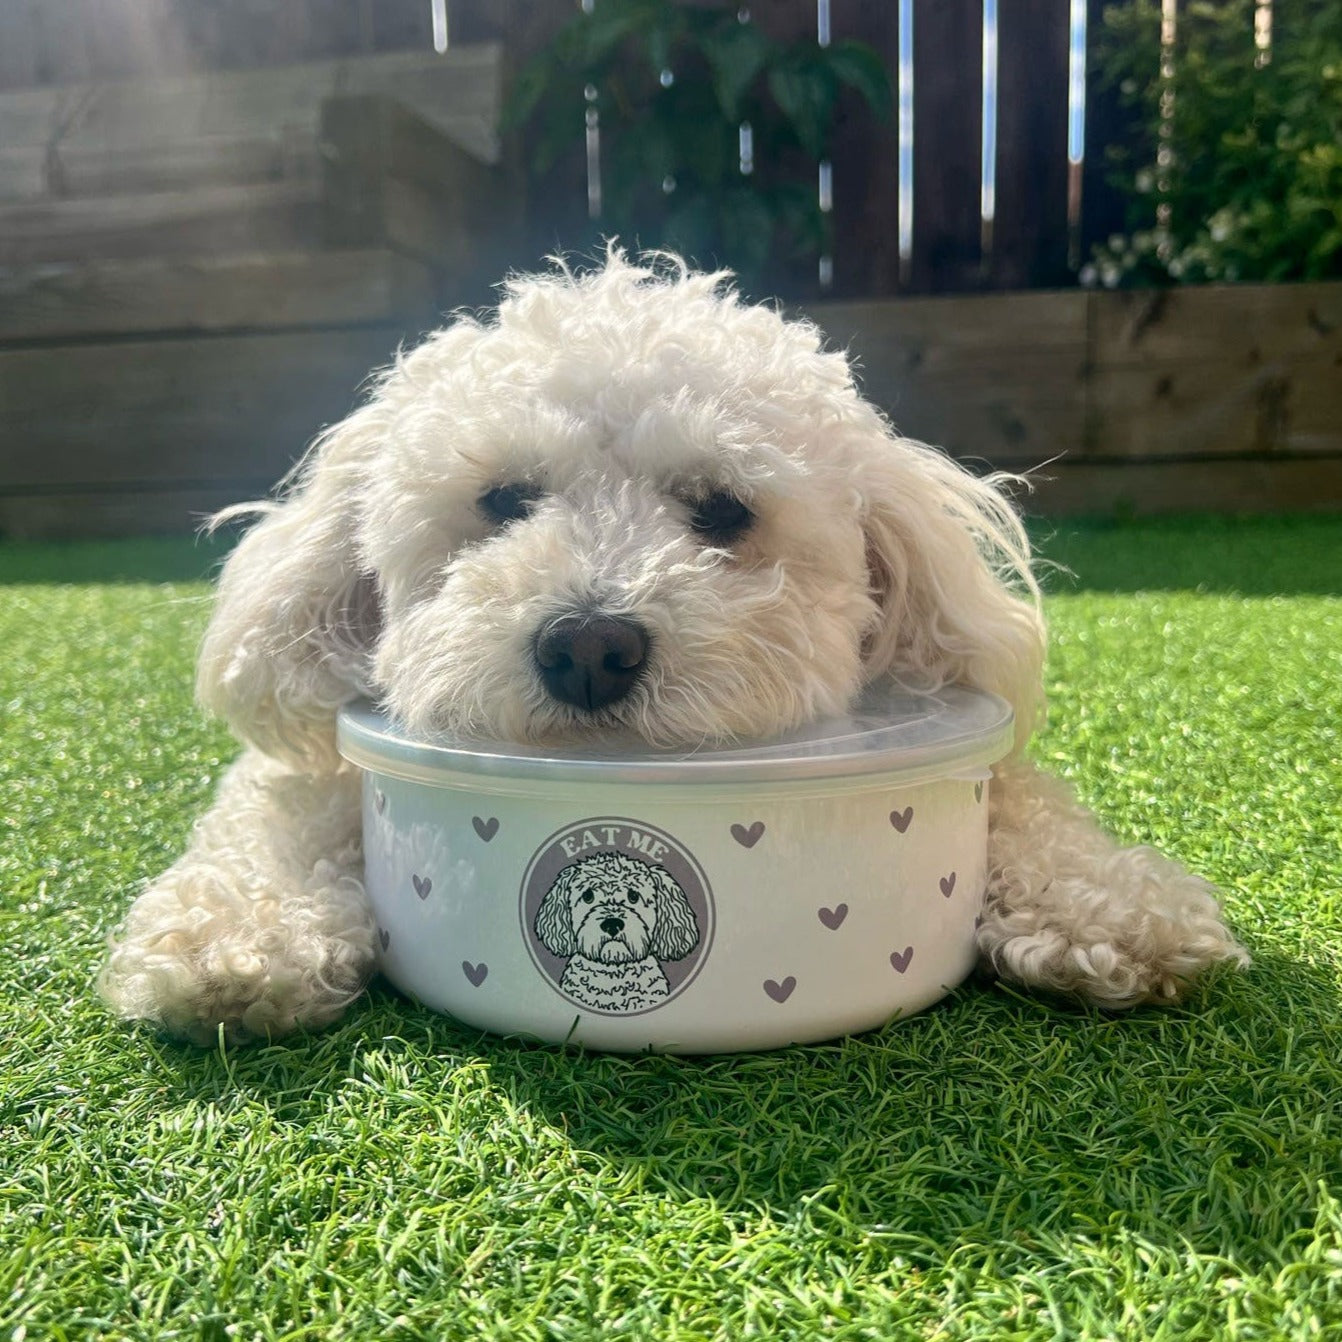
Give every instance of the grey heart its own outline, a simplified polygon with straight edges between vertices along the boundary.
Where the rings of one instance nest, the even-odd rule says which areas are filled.
[[[953,870],[948,876],[941,878],[939,883],[941,892],[944,897],[949,898],[954,890],[956,881],[956,874]]]
[[[747,828],[739,824],[733,824],[730,831],[733,837],[739,844],[748,849],[753,848],[765,832],[765,823],[757,820]]]
[[[478,987],[484,982],[488,974],[488,966],[483,962],[477,965],[473,965],[468,961],[462,961],[462,970],[473,986]]]
[[[796,987],[796,980],[794,976],[789,975],[780,983],[771,979],[764,982],[763,987],[768,996],[777,1003],[784,1003],[791,995]]]
[[[909,806],[902,811],[892,811],[889,817],[891,825],[901,834],[905,833],[908,829],[913,817],[913,807]]]
[[[497,817],[492,817],[485,821],[478,816],[473,818],[473,826],[478,836],[485,842],[490,842],[499,829],[499,821]]]
[[[975,782],[974,792],[976,802],[981,802],[983,794],[983,781]]]
[[[910,964],[913,953],[913,947],[908,945],[903,952],[892,952],[889,958],[892,966],[899,974],[904,974]]]
[[[387,801],[386,795],[379,790],[375,790],[374,796],[376,812],[380,815],[385,812]]]
[[[431,878],[425,877],[421,877],[417,874],[412,874],[412,883],[417,896],[422,900],[426,900],[432,889],[432,882]]]
[[[840,903],[832,909],[827,907],[822,907],[817,910],[820,921],[830,930],[837,930],[845,920],[849,911],[847,903]]]
[[[390,942],[390,933],[384,929],[379,929],[379,937],[382,948],[384,952],[388,949]]]

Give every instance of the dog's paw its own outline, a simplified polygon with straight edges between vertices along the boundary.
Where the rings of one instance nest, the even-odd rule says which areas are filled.
[[[145,890],[133,904],[122,931],[111,939],[111,953],[98,981],[103,999],[124,1019],[152,1022],[174,1036],[209,1045],[223,1035],[229,1042],[275,1037],[296,1029],[328,1025],[363,990],[375,967],[375,927],[360,881],[331,863],[320,862],[302,892],[271,892],[232,871],[206,864],[178,865]]]
[[[1054,880],[1037,893],[991,889],[976,936],[983,967],[1003,979],[1032,989],[1069,994],[1108,1009],[1177,1001],[1202,974],[1220,964],[1247,966],[1250,958],[1227,931],[1210,886],[1150,849],[1128,849],[1114,855],[1104,868],[1105,885],[1099,888],[1074,877]]]

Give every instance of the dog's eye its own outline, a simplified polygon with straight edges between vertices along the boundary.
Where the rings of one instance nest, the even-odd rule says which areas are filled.
[[[487,518],[496,523],[502,524],[524,519],[532,512],[541,492],[536,486],[524,483],[513,483],[493,487],[480,496],[478,505]]]
[[[583,893],[581,897],[582,902],[589,905],[593,903],[594,895],[593,891],[590,890]]]
[[[628,902],[632,905],[636,905],[639,901],[639,896],[637,891],[630,889],[627,893]]]
[[[693,505],[691,515],[691,525],[698,534],[713,543],[725,545],[733,542],[746,532],[754,521],[754,515],[746,505],[734,495],[726,491],[715,491]]]

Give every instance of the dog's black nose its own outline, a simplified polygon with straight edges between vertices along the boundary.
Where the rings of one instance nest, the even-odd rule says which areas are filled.
[[[627,695],[644,668],[649,646],[648,634],[635,620],[596,614],[576,614],[558,619],[544,628],[535,642],[535,657],[545,689],[554,698],[592,712]]]
[[[623,931],[624,925],[623,919],[616,917],[607,917],[602,920],[600,924],[601,931],[609,937],[614,937]]]

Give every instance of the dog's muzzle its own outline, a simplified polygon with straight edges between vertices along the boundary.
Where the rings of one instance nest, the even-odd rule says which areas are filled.
[[[554,699],[592,712],[615,702],[627,695],[645,668],[650,642],[647,631],[632,619],[589,613],[567,615],[546,625],[535,640],[534,657],[544,688]]]

